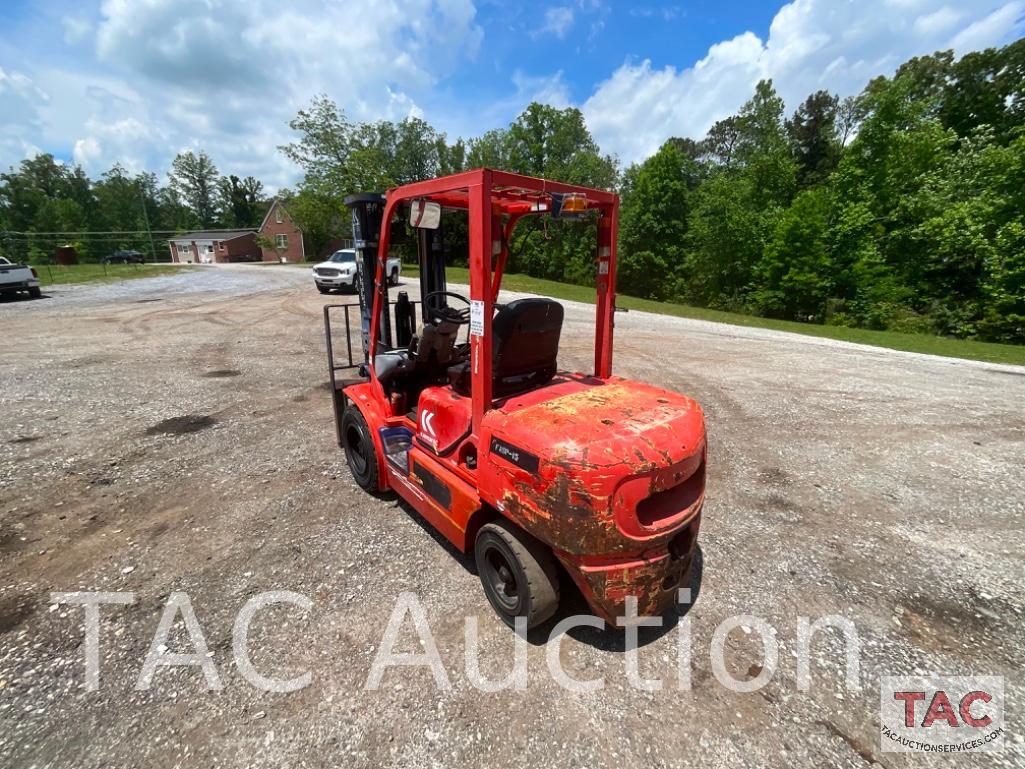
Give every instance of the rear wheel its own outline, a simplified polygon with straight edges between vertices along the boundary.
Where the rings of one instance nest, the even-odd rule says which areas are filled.
[[[484,591],[491,605],[506,624],[513,628],[516,617],[526,617],[528,629],[534,627],[551,617],[558,607],[560,595],[557,569],[550,551],[541,543],[508,521],[500,520],[484,525],[479,531],[475,545],[475,560]]]
[[[37,286],[28,288],[28,293],[30,298],[35,299],[41,298],[42,295],[41,288]]]
[[[376,451],[370,431],[363,416],[355,406],[349,405],[343,414],[341,428],[343,446],[348,466],[357,484],[367,492],[378,493],[378,467]]]

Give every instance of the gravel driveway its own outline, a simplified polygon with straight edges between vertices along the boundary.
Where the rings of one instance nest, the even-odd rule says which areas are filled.
[[[47,300],[1,302],[0,395],[0,766],[455,767],[701,767],[1023,766],[1025,554],[1025,369],[894,352],[821,339],[633,312],[617,316],[616,373],[688,393],[703,404],[709,426],[709,477],[695,604],[684,622],[641,632],[640,675],[665,682],[660,691],[639,691],[628,683],[622,634],[577,627],[558,646],[535,632],[527,645],[527,689],[481,693],[466,673],[465,617],[477,619],[480,672],[497,680],[512,668],[513,636],[488,608],[471,562],[452,551],[404,506],[359,492],[334,441],[318,295],[305,269],[234,266],[99,286],[55,287]],[[879,677],[915,673],[1002,675],[1007,699],[1007,747],[998,754],[912,756],[880,750]],[[709,656],[716,627],[737,614],[754,615],[773,627],[780,661],[769,683],[752,694],[729,691],[717,679]],[[149,690],[135,687],[165,606],[179,591],[188,594],[222,687],[211,692],[197,667],[160,668]],[[377,691],[365,686],[397,599],[405,591],[417,595],[452,687],[443,690],[425,667],[391,668]],[[292,590],[313,602],[308,612],[286,604],[265,609],[253,622],[248,649],[262,674],[285,679],[309,670],[311,683],[290,694],[253,687],[233,660],[232,625],[245,601],[267,590]],[[84,689],[83,610],[50,601],[51,591],[131,591],[135,602],[101,611],[99,688]],[[828,615],[850,619],[860,640],[860,690],[845,685],[842,636],[825,630],[812,643],[810,689],[797,690],[797,623]],[[580,370],[590,368],[593,308],[568,302],[560,364]],[[725,670],[739,680],[759,677],[764,665],[760,635],[748,620],[725,640]],[[577,679],[604,678],[596,692],[572,694],[548,673],[549,652]],[[680,686],[677,655],[690,626],[690,688]],[[178,622],[160,655],[191,650],[184,626]],[[412,621],[407,618],[395,650],[421,651]]]

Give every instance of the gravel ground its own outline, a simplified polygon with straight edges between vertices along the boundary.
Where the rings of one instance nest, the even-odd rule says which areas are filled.
[[[641,675],[665,681],[661,691],[641,692],[628,685],[622,634],[572,629],[559,649],[535,632],[527,649],[527,690],[482,693],[465,671],[465,617],[478,621],[481,671],[496,679],[510,670],[514,639],[488,608],[470,561],[453,552],[396,500],[371,498],[354,487],[334,440],[318,295],[304,269],[238,266],[97,286],[55,287],[45,301],[0,303],[3,328],[0,448],[0,765],[13,767],[346,766],[677,767],[1023,766],[1023,523],[1025,508],[1025,369],[879,350],[828,340],[632,312],[617,316],[616,373],[691,394],[705,407],[710,436],[708,497],[701,537],[700,594],[689,614],[692,687],[680,689],[676,661],[687,624],[643,631]],[[925,673],[1003,675],[1007,700],[1007,747],[1002,753],[913,757],[880,750],[879,677]],[[780,663],[769,684],[752,694],[733,693],[717,683],[710,660],[711,639],[718,624],[734,614],[757,615],[775,628]],[[419,596],[452,686],[445,691],[425,668],[391,668],[376,692],[364,686],[396,600],[406,590]],[[136,690],[136,681],[170,595],[188,593],[223,688],[210,692],[196,668],[161,668],[149,690]],[[249,640],[254,665],[266,675],[288,678],[310,670],[311,685],[292,693],[268,693],[250,685],[232,661],[231,626],[245,601],[264,590],[292,590],[312,600],[309,612],[281,605],[257,615]],[[826,631],[813,642],[810,690],[795,686],[797,618],[840,615],[854,622],[861,645],[860,691],[845,687],[840,637]],[[83,609],[51,602],[51,591],[133,591],[134,603],[102,610],[99,690],[84,690]],[[561,361],[569,369],[590,366],[593,308],[568,302]],[[762,647],[749,622],[726,638],[725,668],[740,679],[759,675]],[[573,694],[556,685],[545,666],[551,650],[577,678],[605,677],[601,691]],[[408,618],[396,648],[420,649]],[[166,646],[188,652],[185,631],[177,624]]]

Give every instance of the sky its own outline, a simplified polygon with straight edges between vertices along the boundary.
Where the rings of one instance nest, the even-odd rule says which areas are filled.
[[[859,92],[874,75],[888,74],[909,57],[952,48],[958,54],[1015,41],[1025,30],[1025,0],[730,0],[679,2],[576,0],[523,3],[493,0],[0,0],[0,169],[41,151],[80,165],[94,178],[117,161],[132,171],[154,171],[163,179],[174,155],[186,149],[205,149],[223,173],[257,176],[270,191],[297,183],[302,173],[276,149],[293,138],[287,122],[317,94],[327,94],[354,120],[424,118],[452,140],[508,125],[531,100],[580,108],[599,145],[626,164],[643,160],[671,136],[701,138],[713,122],[736,112],[761,78],[771,78],[791,111],[811,92],[823,88],[843,96]]]

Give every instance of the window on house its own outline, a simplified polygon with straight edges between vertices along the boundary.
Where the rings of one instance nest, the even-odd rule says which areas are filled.
[[[218,248],[218,250],[223,251],[225,250],[225,246],[223,241],[219,241],[217,244]]]
[[[213,253],[214,249],[212,244],[210,245],[206,245],[204,248],[205,253]]]
[[[179,254],[188,254],[190,250],[189,244],[184,243],[178,243],[177,247]]]
[[[279,205],[275,210],[275,221],[279,224],[283,223],[284,216],[283,215],[283,211]]]
[[[285,234],[276,234],[276,248],[283,250],[288,248],[288,236]]]

